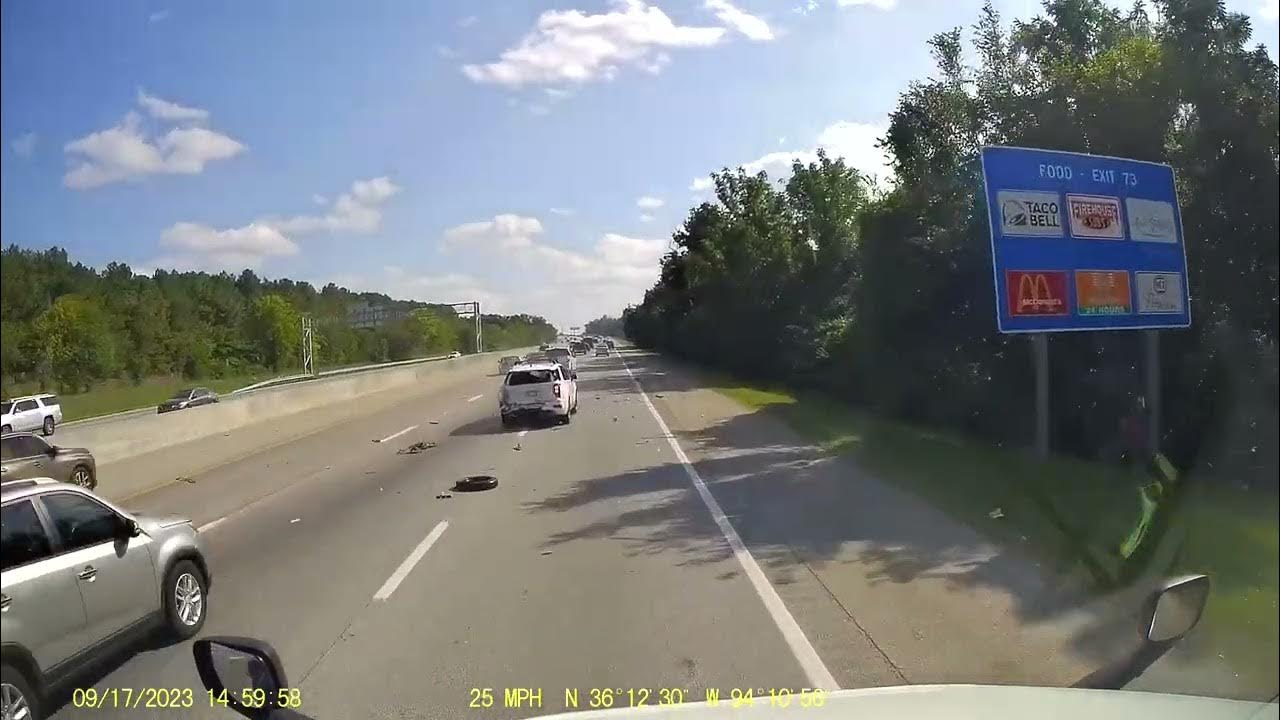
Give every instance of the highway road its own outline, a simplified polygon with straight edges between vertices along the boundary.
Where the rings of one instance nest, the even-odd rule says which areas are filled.
[[[728,695],[737,689],[869,687],[917,682],[1013,682],[1064,685],[1096,664],[1112,621],[1066,609],[1061,588],[1037,578],[1027,559],[1001,552],[927,507],[803,446],[770,420],[753,416],[655,355],[628,351],[581,362],[581,410],[570,425],[503,430],[496,415],[497,376],[477,377],[403,398],[373,414],[322,427],[124,502],[139,512],[188,514],[202,530],[214,574],[205,633],[265,638],[279,650],[306,713],[316,718],[523,717],[566,710],[566,690],[577,689],[585,709],[598,689],[615,690],[615,705],[669,698],[702,701],[708,688]],[[126,652],[81,684],[99,689],[194,688],[194,704],[181,717],[231,718],[229,710],[210,708],[190,660],[189,644],[153,643]],[[55,717],[174,717],[172,709],[77,709],[67,693]],[[498,477],[498,488],[478,493],[449,492],[455,480],[476,473]],[[542,691],[509,708],[507,690]],[[420,453],[402,452],[419,441],[430,446]]]

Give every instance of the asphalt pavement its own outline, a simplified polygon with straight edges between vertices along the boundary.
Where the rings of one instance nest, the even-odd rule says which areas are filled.
[[[124,502],[139,512],[186,514],[202,529],[214,577],[203,634],[249,635],[270,641],[278,650],[307,715],[317,718],[527,717],[580,707],[704,701],[709,691],[769,698],[770,693],[943,681],[1066,683],[1089,669],[1090,656],[1071,644],[1085,633],[1078,614],[1050,612],[1040,599],[1055,594],[1021,558],[1001,555],[941,517],[799,447],[783,430],[747,417],[653,355],[631,351],[580,360],[580,410],[569,425],[502,429],[496,410],[498,376],[474,378],[405,397],[372,413],[315,429]],[[210,705],[191,663],[190,644],[151,643],[123,653],[80,684],[98,689],[193,688],[194,703],[181,717],[230,718],[233,713]],[[173,717],[174,709],[77,709],[69,692],[55,717]],[[473,494],[450,490],[457,480],[470,475],[494,475],[498,487]],[[852,538],[834,535],[840,517],[862,535]],[[832,490],[827,481],[852,486],[852,496]]]

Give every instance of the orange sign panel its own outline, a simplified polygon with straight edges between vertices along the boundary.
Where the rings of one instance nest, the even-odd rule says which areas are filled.
[[[1128,314],[1132,312],[1129,272],[1125,271],[1103,271],[1077,270],[1075,274],[1076,304],[1077,310],[1081,315],[1111,315]]]

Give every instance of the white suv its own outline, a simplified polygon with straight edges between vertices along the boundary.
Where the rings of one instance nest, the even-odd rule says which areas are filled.
[[[562,424],[568,424],[578,405],[577,383],[557,362],[539,362],[515,365],[507,374],[500,392],[500,412],[503,425],[507,428],[522,418],[553,416]]]
[[[18,397],[3,401],[3,417],[0,421],[0,433],[41,430],[45,436],[53,435],[56,425],[62,422],[63,413],[57,396],[52,394],[41,394],[29,396]]]

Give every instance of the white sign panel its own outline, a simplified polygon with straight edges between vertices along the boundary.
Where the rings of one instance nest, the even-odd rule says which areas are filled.
[[[1059,194],[1055,193],[1026,191],[998,191],[997,198],[1002,226],[1002,233],[1007,236],[1039,236],[1062,237],[1063,231]]]
[[[1079,238],[1124,239],[1124,233],[1120,201],[1118,197],[1067,194],[1067,199],[1070,227],[1072,236]]]
[[[1178,242],[1176,222],[1172,203],[1133,198],[1127,198],[1126,203],[1126,210],[1128,217],[1131,238],[1136,241],[1174,243]]]
[[[1182,277],[1179,273],[1145,272],[1135,272],[1135,279],[1137,302],[1137,310],[1139,314],[1168,313],[1175,314],[1184,312],[1184,296]]]

